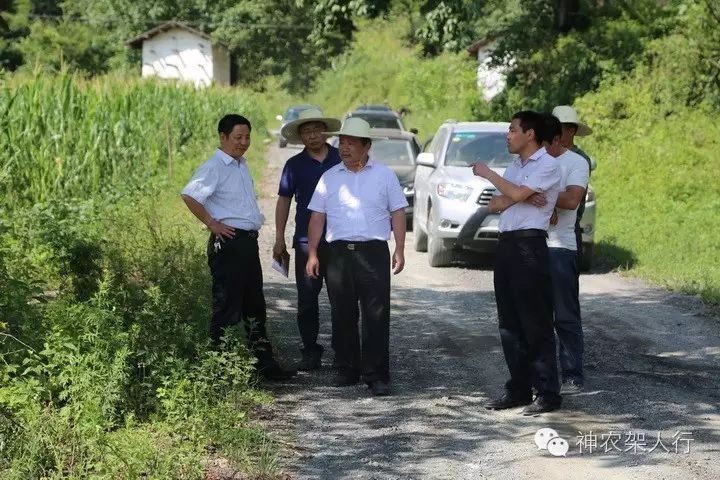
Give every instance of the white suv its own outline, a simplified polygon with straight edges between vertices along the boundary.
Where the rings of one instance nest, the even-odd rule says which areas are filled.
[[[514,157],[507,149],[506,136],[509,126],[507,122],[464,122],[446,121],[439,128],[426,152],[420,154],[416,160],[417,165],[414,184],[415,196],[413,222],[415,251],[427,251],[429,264],[436,267],[449,265],[454,259],[456,250],[467,250],[486,253],[494,252],[497,244],[499,215],[488,212],[487,206],[495,190],[494,186],[485,179],[473,175],[470,165],[483,161],[501,175]],[[585,211],[581,222],[584,249],[581,267],[588,269],[593,248],[595,213],[595,195],[588,187]]]

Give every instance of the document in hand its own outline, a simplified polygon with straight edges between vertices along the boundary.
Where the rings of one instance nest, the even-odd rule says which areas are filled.
[[[286,277],[290,276],[289,275],[289,269],[290,255],[286,251],[279,261],[277,259],[273,259],[272,265],[271,265],[273,269],[277,271]]]

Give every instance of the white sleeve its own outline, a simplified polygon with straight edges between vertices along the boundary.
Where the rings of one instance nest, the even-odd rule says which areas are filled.
[[[589,178],[589,169],[588,162],[582,157],[578,156],[570,167],[565,184],[567,185],[580,186],[587,189]]]
[[[184,188],[181,193],[190,197],[204,205],[206,201],[215,191],[219,182],[219,175],[217,171],[210,162],[204,162],[194,173],[191,179]]]
[[[409,206],[398,179],[396,175],[392,170],[388,169],[387,180],[388,206],[390,212],[405,208]]]

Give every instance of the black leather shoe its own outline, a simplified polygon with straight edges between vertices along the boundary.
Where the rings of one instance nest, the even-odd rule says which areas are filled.
[[[321,368],[321,361],[322,355],[324,350],[322,346],[317,345],[312,349],[308,349],[306,348],[301,350],[302,354],[302,359],[297,366],[297,370],[304,371],[317,370]]]
[[[359,375],[345,374],[337,374],[333,381],[333,386],[338,387],[343,387],[355,385],[359,382]]]
[[[388,383],[381,380],[377,380],[369,382],[369,387],[373,396],[386,396],[390,395],[390,387]]]
[[[535,400],[532,404],[528,405],[523,409],[522,414],[526,416],[532,416],[537,415],[548,412],[554,411],[559,409],[561,405],[561,398],[551,400],[544,396],[537,396]]]
[[[500,398],[490,400],[484,404],[484,408],[492,410],[500,410],[518,407],[526,405],[531,404],[532,401],[530,397],[515,397],[505,392]]]
[[[296,371],[282,368],[274,359],[265,362],[258,366],[258,374],[264,379],[270,381],[275,381],[288,380],[296,375]]]

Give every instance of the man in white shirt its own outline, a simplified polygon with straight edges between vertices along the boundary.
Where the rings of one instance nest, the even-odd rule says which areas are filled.
[[[582,390],[584,381],[582,360],[583,352],[583,337],[579,296],[579,276],[576,258],[578,245],[576,240],[575,227],[578,209],[585,196],[589,178],[589,166],[586,159],[562,145],[561,138],[563,133],[561,124],[557,117],[547,114],[546,119],[548,126],[548,136],[552,140],[545,143],[547,151],[558,160],[561,173],[561,189],[555,207],[555,214],[548,232],[548,242],[553,290],[553,297],[555,328],[560,344],[560,360],[562,384],[561,393],[572,394]]]
[[[484,163],[473,165],[473,173],[487,179],[494,184],[498,192],[489,205],[491,211],[500,212],[498,248],[495,259],[494,283],[501,341],[510,376],[502,396],[486,403],[485,408],[497,410],[525,405],[523,415],[534,415],[559,409],[562,400],[559,391],[553,318],[552,292],[546,238],[550,219],[559,190],[560,176],[557,162],[542,146],[545,132],[542,114],[530,111],[524,111],[514,114],[507,136],[508,150],[519,157],[500,176]],[[527,200],[537,193],[543,194],[546,202],[538,207]],[[537,395],[533,401],[532,394],[534,389]]]
[[[244,154],[250,146],[251,123],[242,115],[232,114],[223,117],[218,124],[220,146],[213,156],[200,166],[182,192],[182,197],[189,210],[211,231],[207,246],[208,262],[212,277],[213,312],[210,324],[210,336],[214,345],[219,346],[224,328],[243,320],[249,347],[258,360],[258,372],[268,380],[290,379],[295,373],[279,366],[273,357],[272,350],[266,331],[266,304],[263,289],[263,279],[258,250],[258,231],[264,222],[257,203],[253,182]]]
[[[336,371],[335,386],[349,386],[358,383],[361,375],[375,396],[390,394],[389,380],[390,264],[397,275],[404,268],[405,216],[404,210],[408,205],[396,175],[388,167],[368,157],[373,138],[367,121],[353,117],[346,120],[339,132],[328,132],[339,136],[339,149],[342,162],[324,173],[320,179],[308,207],[312,212],[308,228],[309,250],[306,270],[309,277],[317,277],[320,272],[318,249],[324,226],[327,220],[326,239],[330,247],[326,268],[327,289],[331,305]],[[391,261],[387,242],[390,238],[392,225],[396,246]],[[362,351],[358,329],[359,313],[362,312]]]
[[[575,109],[570,106],[564,105],[554,107],[552,114],[561,122],[562,128],[562,135],[560,141],[561,145],[584,158],[587,162],[590,171],[593,171],[593,161],[588,154],[575,144],[574,140],[576,136],[587,136],[592,134],[592,129],[585,123],[581,121]],[[582,231],[580,224],[585,208],[586,199],[584,195],[577,210],[575,229],[575,233],[577,249],[577,258],[579,262],[583,252]]]

